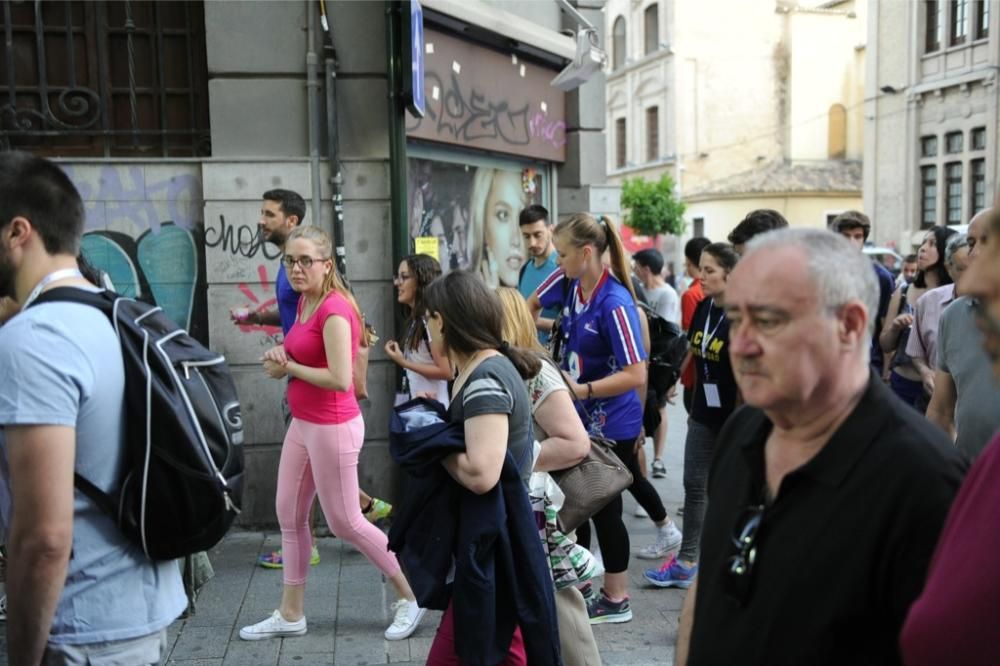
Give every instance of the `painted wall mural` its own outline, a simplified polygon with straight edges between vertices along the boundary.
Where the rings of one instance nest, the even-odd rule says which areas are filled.
[[[200,170],[196,164],[151,164],[124,165],[62,164],[84,200],[87,218],[81,251],[90,263],[107,274],[119,293],[158,305],[176,322],[197,338],[206,341],[208,335],[202,210],[203,206]]]

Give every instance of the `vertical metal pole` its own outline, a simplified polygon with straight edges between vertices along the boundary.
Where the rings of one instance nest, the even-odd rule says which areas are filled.
[[[336,79],[337,56],[333,41],[330,23],[331,17],[324,11],[321,20],[324,33],[324,41],[323,50],[324,54],[328,145],[328,157],[330,172],[331,196],[333,207],[333,233],[336,265],[339,272],[346,280],[346,251],[344,237],[343,191],[343,179],[339,155],[339,136],[337,124]]]
[[[392,238],[393,243],[394,267],[410,252],[407,201],[407,161],[404,106],[401,96],[401,76],[403,75],[401,57],[401,13],[405,8],[404,3],[397,0],[386,0],[387,67],[389,98],[390,198],[390,214],[393,233]]]

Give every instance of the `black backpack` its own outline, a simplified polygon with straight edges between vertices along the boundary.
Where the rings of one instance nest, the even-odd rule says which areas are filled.
[[[211,548],[221,540],[240,511],[244,468],[242,415],[235,387],[224,357],[209,350],[169,319],[160,308],[107,291],[93,292],[63,286],[44,292],[34,303],[65,301],[95,306],[108,316],[121,342],[125,374],[125,474],[120,489],[111,496],[77,473],[74,485],[113,518],[121,531],[153,560],[174,559]]]
[[[677,325],[663,318],[645,304],[638,304],[646,314],[649,328],[651,347],[649,358],[649,387],[661,396],[666,395],[669,390],[679,379],[681,366],[689,347],[687,338]]]

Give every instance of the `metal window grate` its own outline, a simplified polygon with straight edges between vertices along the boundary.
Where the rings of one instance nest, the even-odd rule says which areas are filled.
[[[20,2],[1,0],[5,46],[0,52],[0,70],[6,78],[0,96],[0,149],[19,148],[46,155],[151,157],[206,156],[210,154],[209,122],[203,3],[178,1]]]
[[[946,196],[946,224],[961,224],[962,220],[962,203],[963,199],[962,176],[963,164],[959,162],[945,164]]]
[[[971,214],[974,215],[983,210],[986,206],[986,179],[985,162],[982,158],[970,161],[971,181]]]
[[[616,154],[615,165],[616,168],[624,168],[627,162],[626,139],[626,121],[623,117],[615,120],[615,156]]]
[[[646,109],[646,160],[649,162],[656,161],[659,157],[660,153],[659,146],[659,113],[658,106],[651,106]]]

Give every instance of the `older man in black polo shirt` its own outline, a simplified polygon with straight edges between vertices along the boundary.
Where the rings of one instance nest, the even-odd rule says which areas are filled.
[[[730,323],[730,352],[737,381],[747,406],[734,413],[721,431],[709,481],[709,500],[702,539],[700,577],[685,602],[678,645],[678,662],[691,664],[847,664],[899,662],[898,635],[909,606],[921,590],[936,540],[964,471],[962,460],[945,436],[893,396],[867,365],[873,313],[877,311],[878,286],[867,259],[835,233],[791,228],[756,238],[729,278],[725,307]]]

